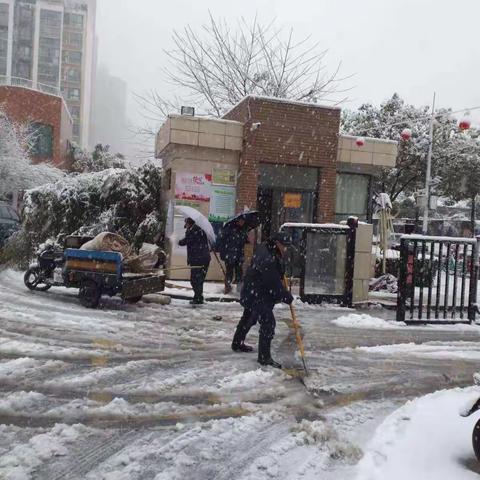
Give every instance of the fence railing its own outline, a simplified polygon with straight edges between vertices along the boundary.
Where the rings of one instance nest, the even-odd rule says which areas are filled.
[[[51,94],[52,95],[61,96],[61,92],[60,87],[56,86],[49,85],[37,82],[33,82],[33,80],[19,77],[15,77],[3,75],[0,75],[0,85],[13,86],[21,87],[39,91],[43,93]]]
[[[397,321],[418,322],[441,322],[445,323],[470,322],[475,321],[478,272],[478,248],[476,239],[466,238],[439,237],[412,235],[406,235],[401,238],[400,251],[400,267],[398,283],[397,314]]]

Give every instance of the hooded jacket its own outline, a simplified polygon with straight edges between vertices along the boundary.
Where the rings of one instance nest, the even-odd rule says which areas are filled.
[[[284,275],[284,269],[281,261],[276,252],[276,245],[268,242],[257,247],[251,263],[246,272],[242,289],[240,302],[244,308],[254,309],[257,306],[264,306],[268,308],[273,308],[276,303],[285,303],[290,304],[293,300],[291,293],[286,289],[282,280]]]

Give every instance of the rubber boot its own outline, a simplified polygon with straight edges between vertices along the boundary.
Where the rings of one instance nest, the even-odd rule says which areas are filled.
[[[231,347],[233,351],[238,352],[252,352],[253,348],[250,346],[244,344],[244,342],[247,332],[243,327],[237,326],[235,333],[233,338]]]
[[[281,364],[275,361],[271,357],[271,344],[272,338],[266,337],[264,335],[260,335],[259,344],[258,363],[265,366],[271,366],[275,368],[281,368]]]

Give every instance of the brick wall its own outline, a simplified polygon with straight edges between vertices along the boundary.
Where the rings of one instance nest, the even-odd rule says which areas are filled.
[[[259,166],[260,163],[268,163],[298,166],[320,167],[320,178],[317,222],[333,222],[335,217],[336,164],[340,118],[340,109],[323,107],[258,97],[247,97],[223,117],[244,123],[244,145],[240,160],[240,174],[237,190],[237,208],[240,212],[244,207],[256,208]]]
[[[0,107],[10,119],[14,122],[22,124],[28,124],[34,122],[42,123],[53,127],[53,159],[39,158],[32,159],[37,162],[48,160],[52,160],[55,165],[62,167],[67,167],[68,160],[67,156],[68,148],[68,143],[72,138],[72,123],[65,104],[61,98],[56,96],[21,87],[0,86]]]

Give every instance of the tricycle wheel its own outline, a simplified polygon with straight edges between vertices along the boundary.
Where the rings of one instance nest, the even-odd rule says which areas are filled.
[[[27,270],[24,276],[24,283],[27,288],[33,291],[46,291],[50,289],[52,285],[45,283],[41,276],[41,272],[39,267],[32,267]]]
[[[124,300],[128,303],[135,304],[133,303],[138,303],[142,298],[141,294],[140,296],[138,296],[127,298]]]
[[[95,308],[98,306],[101,295],[101,290],[97,283],[93,280],[88,279],[83,281],[80,287],[79,294],[79,298],[82,305],[88,308]]]
[[[480,420],[478,420],[475,425],[472,434],[472,442],[474,451],[478,461],[480,461]]]

